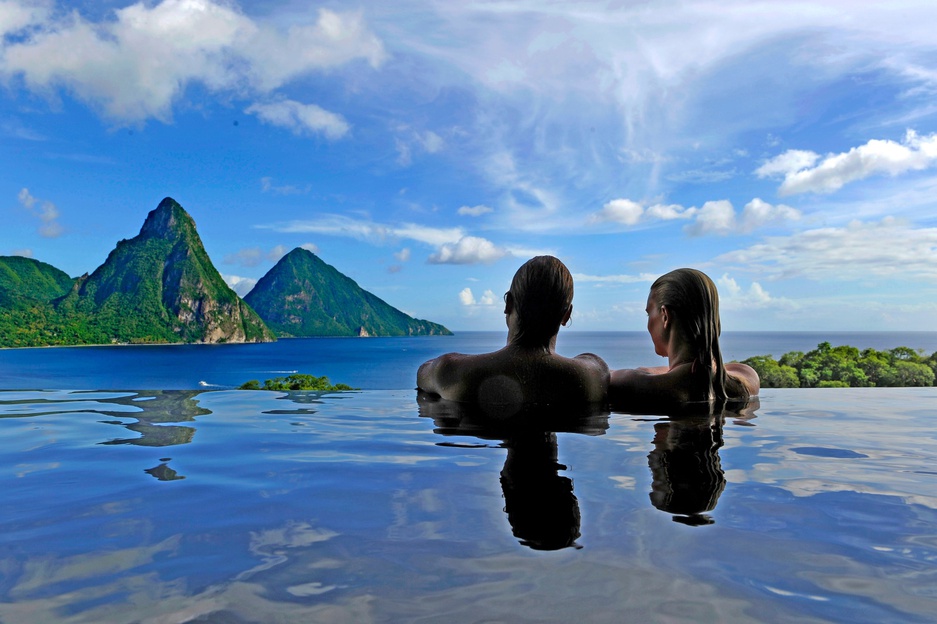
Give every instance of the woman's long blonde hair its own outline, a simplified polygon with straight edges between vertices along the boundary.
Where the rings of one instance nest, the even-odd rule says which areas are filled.
[[[708,372],[710,399],[721,401],[729,399],[745,399],[749,397],[748,389],[742,382],[726,372],[719,342],[721,327],[718,292],[716,286],[706,274],[692,268],[680,268],[660,277],[651,285],[651,292],[657,305],[665,306],[674,313],[677,329],[690,344],[694,355],[691,370],[695,372],[704,371]]]

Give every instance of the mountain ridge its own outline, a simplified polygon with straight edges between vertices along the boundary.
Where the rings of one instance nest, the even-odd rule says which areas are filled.
[[[409,316],[358,285],[354,280],[343,274],[310,251],[297,247],[285,255],[257,283],[244,299],[279,337],[346,336],[385,336],[452,335],[443,325]]]
[[[107,344],[260,342],[276,340],[276,333],[245,299],[240,298],[221,277],[204,248],[193,218],[172,197],[166,197],[148,214],[137,236],[118,241],[103,263],[92,272],[73,278],[56,267],[37,260],[16,256],[0,257],[0,347]],[[298,247],[285,256],[260,280],[248,297],[262,284],[282,284],[256,296],[264,304],[267,317],[275,319],[281,336],[365,336],[447,335],[452,333],[442,325],[411,317],[397,310],[310,252]],[[285,322],[278,310],[290,312]],[[307,303],[329,303],[310,308]]]

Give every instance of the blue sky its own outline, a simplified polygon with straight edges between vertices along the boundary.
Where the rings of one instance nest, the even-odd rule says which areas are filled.
[[[243,295],[287,250],[303,245],[397,308],[458,330],[503,328],[502,297],[516,268],[531,255],[550,253],[562,258],[576,278],[573,330],[642,330],[647,289],[654,277],[680,266],[705,270],[719,286],[726,330],[933,330],[937,305],[937,2],[565,2],[424,0],[335,2],[169,0],[142,3],[0,0],[0,208],[3,212],[0,255],[25,254],[77,275],[95,270],[119,239],[135,237],[148,211],[170,195],[194,217],[206,247],[220,273]]]

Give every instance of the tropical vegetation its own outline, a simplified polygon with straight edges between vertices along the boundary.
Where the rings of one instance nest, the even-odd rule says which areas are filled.
[[[904,346],[882,351],[869,348],[863,350],[850,346],[833,346],[828,342],[821,342],[817,348],[806,353],[798,351],[788,352],[776,360],[770,355],[755,356],[742,361],[758,371],[762,387],[769,388],[856,387],[888,387],[933,386],[937,377],[937,352],[928,356],[921,350],[915,350]]]
[[[295,391],[299,390],[316,391],[340,391],[357,389],[342,383],[332,384],[328,377],[297,373],[282,377],[278,377],[265,380],[262,386],[258,380],[251,380],[241,385],[239,389],[249,390]]]

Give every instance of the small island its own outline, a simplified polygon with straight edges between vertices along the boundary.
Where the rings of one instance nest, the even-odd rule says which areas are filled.
[[[358,389],[342,383],[332,384],[327,376],[318,376],[307,374],[292,374],[288,376],[266,379],[262,386],[258,380],[250,380],[241,385],[238,389],[245,390],[295,391],[315,391],[326,392],[354,390]]]

